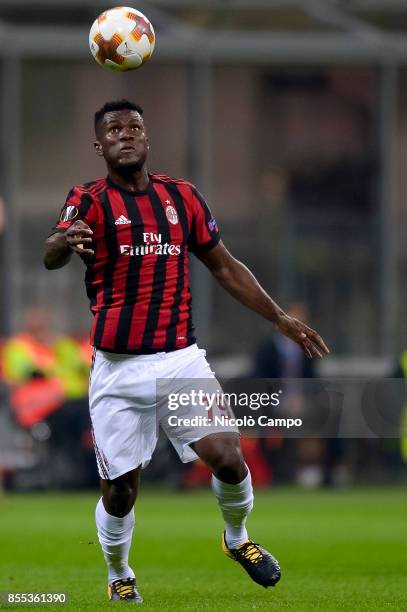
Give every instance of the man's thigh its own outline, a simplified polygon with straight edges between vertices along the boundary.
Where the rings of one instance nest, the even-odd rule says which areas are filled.
[[[166,372],[167,377],[159,381],[157,386],[158,416],[160,425],[173,445],[181,460],[185,463],[199,458],[192,447],[192,443],[215,434],[231,433],[238,434],[238,428],[228,422],[233,415],[228,405],[222,403],[222,389],[220,384],[206,359],[206,352],[196,347],[189,347],[184,360],[182,354],[177,363],[171,365]]]
[[[96,458],[100,477],[106,480],[112,480],[140,466],[145,467],[150,460],[157,441],[157,421],[155,403],[155,382],[150,364],[137,362],[134,358],[119,358],[97,350],[90,383],[89,400]]]

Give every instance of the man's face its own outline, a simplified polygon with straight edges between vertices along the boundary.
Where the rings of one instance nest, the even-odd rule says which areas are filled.
[[[133,168],[137,170],[141,169],[146,160],[148,151],[148,141],[143,120],[141,116],[137,111],[131,110],[121,110],[106,113],[98,127],[97,134],[98,139],[95,144],[97,154],[104,157],[108,165],[116,169],[125,168]]]

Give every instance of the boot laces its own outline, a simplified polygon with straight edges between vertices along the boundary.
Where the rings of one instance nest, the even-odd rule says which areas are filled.
[[[256,564],[263,559],[263,555],[261,551],[256,543],[249,541],[239,548],[239,552],[245,559],[254,564]]]
[[[119,595],[121,599],[126,599],[130,595],[134,595],[134,579],[130,578],[125,579],[114,581],[114,587],[116,591]]]

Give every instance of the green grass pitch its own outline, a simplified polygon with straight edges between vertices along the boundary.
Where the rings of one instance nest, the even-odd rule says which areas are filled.
[[[283,576],[276,588],[266,590],[252,583],[240,566],[224,556],[220,548],[222,522],[219,511],[210,491],[191,493],[171,493],[165,490],[143,490],[137,505],[135,534],[131,558],[145,602],[141,609],[167,611],[235,611],[257,610],[329,611],[333,610],[366,611],[407,610],[407,491],[398,487],[360,490],[311,492],[286,489],[257,492],[254,510],[249,521],[249,532],[252,538],[270,549],[280,560]],[[11,609],[52,610],[104,610],[130,604],[107,603],[105,567],[96,537],[93,515],[97,492],[90,494],[59,494],[5,495],[0,505],[0,591],[27,592],[67,592],[70,603],[63,605],[3,606]]]

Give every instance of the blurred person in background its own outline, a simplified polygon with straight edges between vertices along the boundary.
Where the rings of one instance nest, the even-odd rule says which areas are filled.
[[[315,375],[315,364],[313,360],[307,359],[304,353],[297,344],[285,336],[275,333],[271,333],[260,346],[255,355],[254,377],[261,378],[313,378]],[[287,314],[290,316],[306,322],[308,321],[308,309],[305,303],[301,302],[295,302],[290,305],[287,310]]]
[[[45,377],[52,374],[55,366],[54,344],[56,336],[54,331],[50,313],[45,309],[37,307],[29,307],[24,311],[22,323],[20,332],[5,342],[3,348],[3,369],[6,382],[10,384],[17,384],[36,377]]]
[[[259,456],[266,456],[269,461],[270,469],[275,466],[279,479],[284,480],[296,479],[298,483],[306,487],[317,486],[321,484],[330,485],[334,483],[334,473],[342,455],[342,449],[341,440],[334,438],[323,439],[315,438],[291,439],[281,440],[278,445],[278,438],[261,438],[251,443],[257,443]],[[259,347],[255,355],[253,377],[258,378],[278,379],[282,378],[301,379],[313,379],[316,375],[315,362],[307,358],[298,345],[288,338],[279,334],[272,333]],[[308,323],[309,315],[307,304],[299,301],[291,303],[287,310],[288,315]],[[289,403],[291,416],[300,416],[305,407],[302,392],[290,392]],[[282,453],[274,452],[281,447]]]
[[[48,460],[46,465],[42,465],[42,470],[49,473],[50,483],[61,485],[84,481],[84,460],[88,466],[87,456],[91,447],[90,423],[87,407],[87,390],[91,356],[89,343],[70,336],[56,333],[50,312],[46,308],[30,307],[23,312],[22,331],[5,341],[1,353],[1,359],[3,378],[10,391],[10,404],[18,425],[29,430],[39,423],[46,423],[48,433],[47,438]],[[65,481],[58,477],[59,483],[51,474],[57,464],[56,456],[64,466]],[[94,484],[94,479],[86,477],[86,482]]]
[[[63,392],[63,397],[73,399],[87,396],[87,386],[91,357],[91,349],[88,341],[84,342],[73,337],[56,333],[50,312],[46,308],[34,307],[29,307],[24,312],[21,332],[4,342],[2,353],[2,365],[4,380],[10,385],[18,385],[33,379],[58,379]]]

